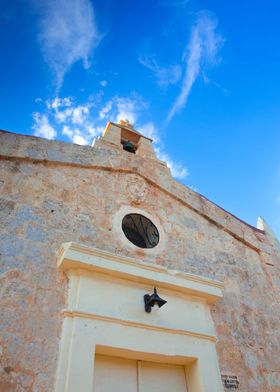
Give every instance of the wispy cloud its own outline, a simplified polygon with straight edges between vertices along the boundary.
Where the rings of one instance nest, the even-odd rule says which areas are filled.
[[[115,98],[115,102],[117,110],[116,121],[125,120],[127,120],[133,124],[135,124],[138,118],[139,112],[145,108],[146,104],[142,98],[135,94],[130,98],[125,98],[117,97]]]
[[[183,60],[185,61],[185,73],[182,82],[181,91],[174,103],[167,117],[167,121],[170,121],[176,113],[184,107],[187,102],[190,92],[195,81],[205,68],[217,64],[220,60],[218,56],[219,51],[224,41],[221,35],[216,32],[217,24],[216,18],[208,12],[200,12],[196,23],[192,30],[190,41],[187,47],[187,49],[183,56]]]
[[[140,133],[141,133],[145,136],[153,140],[154,143],[159,144],[160,142],[160,138],[159,133],[155,126],[153,122],[152,123],[151,121],[144,124],[140,125],[139,129],[138,129]]]
[[[203,81],[205,84],[206,85],[212,85],[223,92],[225,94],[223,95],[228,95],[229,93],[228,89],[224,87],[220,84],[214,80],[209,78],[203,71],[201,74]]]
[[[109,114],[112,109],[113,105],[113,100],[108,101],[100,110],[99,113],[99,118],[100,120],[107,119],[108,119]]]
[[[152,139],[153,139],[155,151],[158,158],[166,163],[169,168],[171,172],[172,176],[178,179],[184,179],[189,175],[188,169],[178,162],[175,162],[170,156],[170,155],[165,152],[163,144],[158,131],[152,121],[147,123],[139,126],[139,131],[144,135]]]
[[[157,83],[161,86],[165,86],[170,84],[174,84],[178,82],[181,78],[182,71],[181,70],[181,66],[177,64],[173,65],[171,65],[168,67],[163,67],[159,65],[154,55],[151,55],[143,54],[138,57],[138,61],[144,66],[149,69],[153,72]]]
[[[36,7],[38,8],[40,17],[40,40],[44,57],[54,73],[56,78],[57,89],[61,88],[65,74],[75,62],[82,60],[85,68],[89,68],[90,65],[89,60],[93,49],[99,44],[101,37],[98,31],[94,15],[92,3],[88,0],[50,0],[36,3]]]
[[[165,162],[169,168],[173,177],[177,178],[178,179],[185,179],[189,174],[189,170],[180,163],[174,161],[167,153],[163,151],[161,147],[156,147],[155,150],[157,155],[159,159]]]
[[[110,100],[100,109],[99,114],[99,120],[111,120],[117,122],[121,120],[128,120],[132,124],[136,124],[140,113],[144,108],[147,108],[147,104],[137,93],[133,93],[128,97],[121,97],[117,95]]]

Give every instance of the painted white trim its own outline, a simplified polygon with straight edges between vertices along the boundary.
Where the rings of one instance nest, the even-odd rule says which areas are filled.
[[[222,286],[220,282],[174,270],[128,257],[124,257],[101,250],[74,243],[65,243],[58,252],[58,267],[67,274],[69,279],[68,308],[61,313],[64,317],[55,391],[60,392],[92,392],[94,380],[94,360],[96,350],[103,350],[104,354],[122,357],[131,356],[140,360],[144,358],[149,361],[169,363],[180,363],[186,366],[188,388],[188,392],[223,392],[215,344],[216,340],[213,323],[206,302],[213,303],[222,297]],[[143,295],[148,287],[149,291],[153,285],[157,286],[166,297],[170,306],[162,309],[154,309],[150,315],[144,312]]]
[[[153,284],[157,283],[157,285],[163,287],[203,298],[209,303],[213,303],[222,297],[222,283],[217,281],[191,274],[175,270],[170,270],[165,267],[145,262],[140,262],[135,259],[123,256],[119,256],[99,249],[70,242],[63,244],[58,253],[58,267],[64,271],[68,271],[74,269],[81,269],[106,273],[115,276],[120,276],[128,280],[136,280],[139,282]]]
[[[75,318],[77,317],[81,318],[106,321],[110,323],[113,323],[138,328],[143,328],[148,330],[152,330],[161,331],[166,333],[170,333],[174,334],[175,333],[189,336],[197,338],[202,339],[208,340],[212,342],[216,342],[217,340],[216,336],[208,334],[198,333],[194,331],[180,329],[176,328],[172,328],[155,325],[151,325],[146,323],[142,323],[129,320],[124,320],[119,318],[106,316],[102,316],[95,314],[82,311],[77,311],[63,310],[62,313],[63,317]]]

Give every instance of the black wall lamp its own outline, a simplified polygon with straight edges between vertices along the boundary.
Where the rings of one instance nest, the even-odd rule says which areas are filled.
[[[158,289],[154,288],[154,293],[151,295],[148,294],[144,295],[145,311],[148,313],[152,312],[151,311],[151,309],[156,303],[160,309],[163,305],[167,303],[167,301],[160,298],[158,294],[157,295],[157,290]]]

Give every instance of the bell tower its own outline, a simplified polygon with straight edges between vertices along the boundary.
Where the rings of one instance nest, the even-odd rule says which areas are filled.
[[[131,124],[126,120],[121,120],[119,123],[109,122],[104,132],[103,136],[97,139],[94,143],[94,147],[100,147],[106,145],[110,148],[121,150],[125,150],[126,152],[140,156],[144,158],[157,159],[152,145],[153,140],[143,135],[134,129],[132,124]]]

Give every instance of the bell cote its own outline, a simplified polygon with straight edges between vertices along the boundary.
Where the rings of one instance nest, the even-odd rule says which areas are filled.
[[[126,151],[126,153],[135,154],[144,157],[156,159],[156,157],[152,145],[152,139],[146,137],[134,129],[132,124],[125,120],[122,120],[118,123],[110,122],[108,123],[103,135],[98,141],[108,143],[113,147]]]

